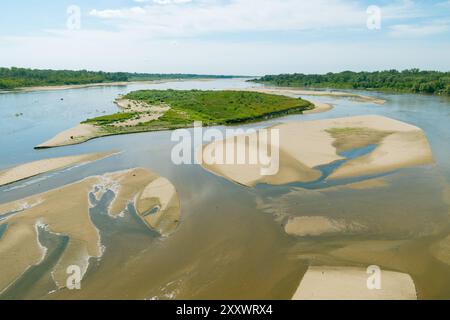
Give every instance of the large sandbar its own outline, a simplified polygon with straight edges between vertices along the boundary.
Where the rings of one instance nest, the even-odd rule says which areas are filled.
[[[224,164],[214,159],[214,155],[226,154],[227,150],[239,150],[245,150],[249,153],[258,154],[263,148],[276,149],[270,142],[261,141],[258,132],[236,137],[230,137],[221,141],[215,141],[200,148],[197,157],[211,160],[202,163],[204,168],[215,174],[222,176],[237,183],[250,187],[260,183],[279,185],[295,182],[312,182],[320,178],[322,174],[318,167],[330,164],[336,161],[345,159],[340,152],[375,144],[376,148],[369,154],[349,161],[333,172],[327,179],[336,179],[363,176],[388,172],[398,169],[432,163],[433,159],[431,149],[424,133],[421,129],[412,125],[383,116],[369,115],[324,120],[286,123],[268,128],[268,133],[272,130],[278,130],[279,136],[279,169],[277,173],[272,175],[263,175],[263,170],[267,165],[260,163],[250,162],[248,156],[244,164],[239,163],[236,158],[230,163]],[[258,143],[249,143],[256,140]]]

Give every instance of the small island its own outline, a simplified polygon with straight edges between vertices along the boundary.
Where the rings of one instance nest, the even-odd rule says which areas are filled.
[[[315,105],[307,100],[281,95],[256,92],[226,90],[222,91],[178,90],[140,90],[120,97],[115,101],[121,111],[115,114],[88,119],[79,125],[59,134],[50,140],[36,147],[38,149],[77,144],[96,138],[104,136],[143,132],[169,130],[192,127],[194,122],[201,121],[206,126],[239,124],[259,121],[291,114],[301,114],[314,109]]]

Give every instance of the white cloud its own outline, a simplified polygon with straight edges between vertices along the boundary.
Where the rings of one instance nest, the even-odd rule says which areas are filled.
[[[137,17],[137,16],[145,14],[146,12],[143,8],[139,7],[131,7],[133,8],[121,9],[117,9],[97,10],[95,9],[90,11],[90,15],[105,19],[118,18],[125,18],[130,16],[134,16]]]
[[[450,26],[445,23],[438,22],[438,23],[429,24],[421,25],[411,25],[405,24],[395,25],[390,27],[390,35],[396,37],[421,37],[444,33],[450,31]]]
[[[191,0],[134,0],[134,2],[141,3],[147,3],[152,2],[156,4],[164,5],[171,4],[180,4],[189,3],[193,1]]]
[[[119,9],[91,10],[91,16],[111,26],[111,30],[47,30],[40,36],[0,37],[0,59],[3,65],[29,66],[40,68],[58,68],[106,70],[112,71],[256,74],[292,72],[319,72],[338,71],[346,69],[366,70],[416,67],[430,69],[450,69],[450,61],[446,56],[450,49],[449,42],[422,43],[428,38],[417,35],[427,36],[448,30],[449,21],[429,22],[429,18],[416,20],[422,24],[412,25],[408,17],[424,17],[414,1],[397,1],[387,7],[382,7],[383,25],[381,32],[371,32],[366,29],[366,7],[354,1],[336,0],[319,0],[315,1],[297,0],[232,0],[225,3],[221,0],[199,0],[188,3],[173,0],[163,5],[150,0],[143,4]],[[296,43],[272,37],[265,37],[267,31],[277,31],[277,34],[292,30],[303,31]],[[246,40],[230,37],[226,42],[221,40],[222,33],[247,33]],[[398,41],[386,35],[405,37],[406,41]],[[249,41],[254,33],[258,33],[258,41]],[[320,35],[320,40],[316,37],[309,37],[310,34]],[[33,52],[33,60],[29,59],[29,52]],[[394,27],[385,27],[395,21]],[[384,19],[394,19],[387,23]],[[360,35],[368,35],[365,40]],[[358,37],[353,37],[356,31]]]
[[[314,1],[298,0],[235,0],[225,3],[204,0],[198,4],[188,6],[174,5],[187,0],[156,0],[159,2],[168,4],[164,6],[145,5],[137,9],[132,10],[128,8],[118,9],[94,10],[89,13],[93,16],[105,19],[115,19],[120,18],[122,27],[149,36],[159,37],[170,36],[189,36],[220,32],[282,31],[295,30],[306,30],[341,27],[353,27],[358,26],[364,29],[367,17],[366,8],[353,3],[340,0],[318,0]]]

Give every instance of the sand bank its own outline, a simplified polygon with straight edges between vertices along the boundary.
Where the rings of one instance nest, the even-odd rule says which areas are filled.
[[[79,266],[84,276],[89,265],[89,258],[100,258],[103,253],[100,234],[90,218],[89,210],[92,205],[89,200],[89,193],[93,192],[96,187],[102,189],[103,193],[109,190],[114,191],[115,197],[110,208],[110,216],[117,216],[126,209],[127,204],[135,202],[140,217],[147,223],[145,213],[151,210],[156,204],[161,209],[155,213],[158,217],[155,229],[166,235],[175,230],[180,218],[179,202],[175,189],[168,180],[163,180],[158,176],[144,169],[134,169],[86,178],[79,182],[13,202],[0,205],[0,215],[5,213],[14,212],[1,221],[9,226],[0,241],[0,268],[2,272],[0,276],[0,292],[16,281],[29,267],[38,264],[45,255],[37,237],[36,225],[45,226],[48,231],[57,234],[69,236],[69,244],[51,273],[56,285],[60,288],[64,287],[67,276],[66,271],[68,266],[75,265]]]
[[[348,177],[354,177],[387,172],[402,168],[427,164],[433,161],[432,153],[426,137],[422,130],[412,125],[382,116],[370,115],[313,121],[285,123],[271,127],[267,131],[278,130],[279,134],[279,168],[278,173],[271,175],[262,175],[263,166],[260,162],[252,164],[246,156],[245,164],[238,164],[236,159],[230,164],[209,164],[203,163],[203,167],[211,172],[240,184],[251,187],[259,183],[279,185],[295,182],[311,182],[319,179],[322,175],[318,167],[346,159],[339,155],[339,151],[345,151],[363,147],[372,144],[377,144],[376,149],[367,155],[349,161],[332,173],[328,179],[338,179]],[[233,145],[241,146],[258,154],[261,148],[272,147],[270,143],[261,142],[258,132],[239,137],[230,137],[222,141],[215,141],[199,149],[206,159],[211,154],[226,154],[226,150],[234,148]],[[255,140],[259,143],[249,143]]]
[[[321,216],[304,216],[302,217],[298,217],[290,218],[285,227],[285,232],[288,234],[298,236],[314,236],[335,234],[339,233],[352,234],[361,232],[367,229],[362,225],[356,222],[348,221],[341,219],[333,219]]]
[[[82,143],[94,138],[98,137],[102,135],[100,128],[90,124],[79,124],[77,126],[62,132],[57,135],[51,139],[35,147],[36,149],[40,149],[56,147],[71,145]]]
[[[6,185],[12,183],[32,177],[41,174],[77,165],[85,164],[107,158],[117,153],[113,152],[105,152],[103,153],[96,153],[80,155],[46,159],[36,161],[19,165],[15,167],[1,171],[0,172],[0,186]]]
[[[450,235],[447,237],[432,245],[431,250],[432,254],[438,259],[444,263],[445,263],[450,266]]]
[[[114,101],[120,109],[128,113],[136,113],[136,116],[131,119],[126,120],[121,122],[115,122],[112,126],[122,127],[139,125],[140,123],[144,123],[152,121],[157,120],[162,117],[165,113],[172,108],[168,105],[151,105],[141,101],[131,100],[120,97]]]
[[[321,113],[329,111],[333,109],[333,107],[331,104],[327,103],[320,102],[316,101],[309,100],[310,102],[314,104],[315,108],[311,110],[304,111],[303,114],[310,114]]]
[[[385,103],[386,101],[382,99],[372,97],[363,95],[355,94],[347,92],[319,90],[310,90],[287,88],[283,88],[255,87],[253,88],[245,89],[245,90],[264,93],[275,94],[279,94],[293,96],[314,96],[327,97],[348,98],[355,101],[367,103],[372,103],[381,105]]]
[[[297,290],[292,299],[295,300],[416,300],[417,296],[414,282],[408,274],[390,271],[382,270],[381,275],[381,289],[370,290],[367,286],[367,281],[370,275],[365,268],[345,267],[325,267],[310,267],[304,276]]]

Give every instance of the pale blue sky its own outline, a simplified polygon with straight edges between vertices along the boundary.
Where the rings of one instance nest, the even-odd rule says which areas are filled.
[[[241,74],[255,75],[271,73],[323,73],[327,71],[397,69],[412,68],[450,70],[450,0],[419,1],[407,0],[382,1],[332,0],[89,0],[17,0],[0,3],[0,65],[5,66],[18,66],[40,68],[60,68],[117,71]],[[81,11],[80,29],[69,30],[66,23],[70,17],[66,11],[70,5],[77,5]],[[381,30],[372,30],[367,27],[367,20],[374,16],[367,13],[367,8],[374,5],[381,9]]]

